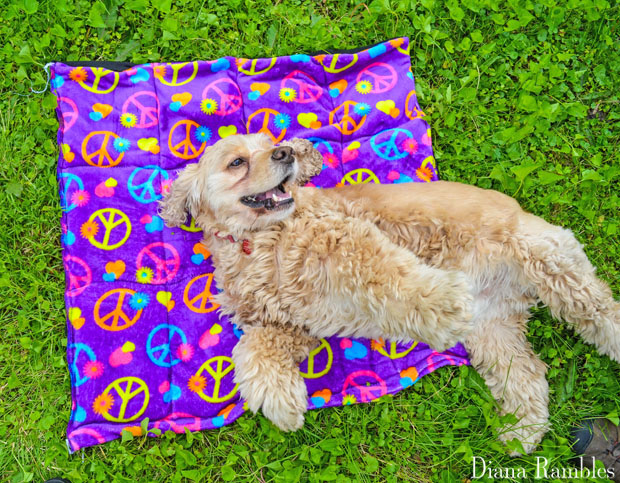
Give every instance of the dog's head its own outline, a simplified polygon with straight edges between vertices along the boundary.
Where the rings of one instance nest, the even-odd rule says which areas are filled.
[[[292,190],[293,186],[305,184],[311,176],[318,173],[322,166],[322,157],[309,141],[296,139],[274,146],[269,137],[262,134],[229,136],[208,147],[198,163],[189,165],[182,171],[172,185],[171,190],[160,203],[160,215],[169,226],[180,226],[186,222],[188,212],[195,220],[197,225],[204,229],[217,225],[225,227],[230,233],[241,233],[247,230],[257,230],[281,221],[293,213],[295,206]]]

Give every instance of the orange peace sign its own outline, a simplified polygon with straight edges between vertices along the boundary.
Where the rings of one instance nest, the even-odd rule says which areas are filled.
[[[384,341],[379,341],[376,348],[377,352],[392,360],[402,358],[409,354],[419,343],[415,340],[410,346],[406,348],[399,352],[399,343],[395,342],[389,342],[389,353],[385,347],[385,343],[381,343]]]
[[[197,313],[209,313],[220,307],[211,300],[213,296],[211,291],[211,287],[213,280],[213,273],[207,273],[194,277],[186,286],[183,295],[183,301],[190,310]],[[195,286],[203,289],[197,292],[192,288]],[[195,294],[190,299],[190,292]]]
[[[269,121],[271,116],[276,116],[281,113],[277,111],[269,108],[263,108],[258,110],[249,116],[247,121],[246,128],[248,133],[255,132],[263,133],[268,135],[275,144],[279,142],[283,139],[286,134],[286,128],[283,128],[280,133],[277,137],[273,134],[269,128]],[[250,131],[250,125],[253,119],[257,117],[260,121],[260,116],[264,114],[261,127],[256,131]]]
[[[168,142],[169,149],[174,156],[184,159],[193,159],[201,155],[206,145],[206,142],[202,142],[199,148],[196,148],[193,143],[193,139],[198,142],[195,136],[195,130],[201,126],[194,121],[187,119],[176,122],[170,131]],[[173,145],[173,138],[175,138],[175,144]],[[194,136],[192,136],[192,131],[194,132]]]
[[[329,124],[335,126],[343,135],[349,135],[360,129],[363,125],[367,117],[366,115],[362,115],[360,120],[356,121],[352,116],[351,112],[358,103],[354,101],[346,101],[331,111],[329,115]],[[337,115],[342,108],[342,116],[339,121]]]
[[[357,184],[364,184],[371,183],[380,184],[380,182],[376,175],[370,170],[365,168],[360,168],[351,171],[345,174],[341,181],[342,184],[347,184],[347,183],[352,185]]]
[[[192,81],[196,77],[198,70],[198,62],[185,62],[182,63],[153,64],[154,77],[159,80],[163,84],[169,86],[182,86]],[[168,81],[168,78],[169,69],[172,71]],[[191,64],[189,68],[185,67]],[[186,75],[188,78],[183,79]]]
[[[113,404],[111,408],[106,411],[101,413],[106,420],[114,422],[127,422],[132,421],[140,417],[143,413],[148,405],[150,394],[146,383],[142,380],[136,377],[129,376],[117,379],[107,386],[102,395],[108,395],[113,391],[120,399],[120,405]],[[113,409],[116,416],[109,414]],[[133,388],[134,383],[138,384],[136,389]],[[115,403],[117,399],[112,395],[111,395]]]
[[[336,54],[331,57],[329,61],[329,65],[325,65],[325,55],[321,55],[314,57],[323,66],[325,71],[331,73],[339,73],[344,71],[348,69],[357,63],[358,59],[358,54],[353,54],[351,61],[343,67],[342,66],[338,67],[338,63],[340,58],[340,54]],[[346,55],[351,55],[349,54],[343,54]]]
[[[234,364],[231,358],[226,356],[216,356],[203,363],[194,376],[200,377],[205,370],[211,376],[214,382],[210,396],[204,393],[204,388],[196,393],[204,400],[211,403],[220,403],[230,399],[236,394],[239,384],[235,384],[233,388],[226,394],[220,395],[222,388],[224,378],[230,373],[229,380],[225,382],[231,385],[233,374]],[[209,386],[209,380],[206,385]]]
[[[81,87],[90,92],[97,94],[106,94],[112,92],[118,84],[119,80],[119,73],[100,67],[94,67],[90,69],[94,76],[94,78],[91,85],[86,84],[85,80],[78,82]],[[109,86],[100,88],[100,83],[105,84],[110,84]],[[113,76],[110,82],[110,73]]]
[[[123,159],[124,153],[119,153],[116,157],[108,152],[108,145],[113,143],[113,139],[118,138],[118,135],[109,131],[94,131],[87,135],[82,144],[81,151],[83,159],[89,164],[93,166],[106,168],[118,165]],[[93,140],[90,144],[88,143]]]
[[[328,373],[332,366],[333,360],[333,352],[329,343],[325,339],[321,339],[319,346],[312,350],[309,354],[308,358],[300,366],[300,373],[303,378],[310,379],[316,379]],[[315,367],[319,365],[319,361],[316,359],[321,358],[326,358],[325,367],[317,373]],[[306,371],[304,372],[301,367],[306,364]]]
[[[415,89],[410,91],[406,98],[405,103],[405,113],[408,118],[412,120],[426,116],[422,111],[418,109],[416,98],[416,93]]]
[[[96,211],[90,216],[88,221],[92,222],[96,219],[100,221],[104,226],[103,237],[101,241],[97,240],[96,237],[98,234],[89,238],[90,243],[96,247],[105,250],[112,250],[117,248],[124,244],[130,236],[132,227],[128,216],[120,210],[113,208],[105,208]],[[119,233],[121,231],[114,228],[125,225],[125,231],[122,238],[118,239],[118,235],[113,238],[117,241],[112,242],[112,232]],[[119,215],[118,220],[115,216]]]
[[[255,75],[262,74],[271,70],[277,61],[277,57],[273,57],[269,59],[254,59],[250,61],[249,59],[244,59],[240,58],[237,62],[239,71],[247,75]],[[268,60],[269,62],[267,66],[257,70],[259,63],[262,67]],[[248,62],[250,62],[249,67],[245,68]]]
[[[129,306],[129,301],[125,299],[130,299],[136,292],[130,289],[124,288],[120,288],[111,290],[103,294],[96,302],[93,312],[93,316],[96,324],[104,330],[116,332],[127,329],[135,324],[139,319],[142,313],[142,309],[135,311],[135,315],[131,317],[125,313],[123,306]],[[102,315],[102,305],[107,309],[113,308],[106,313]],[[130,310],[134,310],[129,307]]]

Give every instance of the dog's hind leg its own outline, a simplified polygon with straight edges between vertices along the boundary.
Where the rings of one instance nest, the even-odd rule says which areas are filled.
[[[520,420],[512,425],[506,425],[500,432],[499,439],[505,442],[517,438],[527,453],[533,451],[548,429],[548,384],[545,377],[546,369],[544,364],[533,351],[525,336],[526,325],[529,313],[525,312],[501,315],[495,314],[485,318],[484,315],[477,321],[475,327],[466,338],[465,343],[472,365],[485,380],[492,394],[501,406],[501,414],[513,413]]]
[[[550,224],[532,214],[525,214],[521,221],[519,232],[515,238],[517,257],[527,281],[535,287],[542,302],[548,306],[555,317],[564,319],[588,342],[595,345],[600,351],[620,363],[620,303],[614,300],[611,290],[606,283],[596,277],[594,268],[583,251],[582,247],[570,231]]]
[[[239,386],[240,396],[247,401],[249,409],[256,413],[261,407],[264,415],[283,431],[293,431],[302,428],[307,407],[307,389],[298,367],[298,363],[307,358],[310,350],[318,343],[316,339],[308,336],[300,328],[278,326],[244,327],[244,333],[233,350],[232,357],[235,367],[235,381]]]

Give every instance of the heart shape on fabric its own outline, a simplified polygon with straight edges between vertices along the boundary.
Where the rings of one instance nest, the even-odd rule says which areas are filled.
[[[142,68],[137,68],[135,74],[131,76],[130,77],[130,81],[134,84],[135,84],[148,81],[150,77],[149,72]]]
[[[132,351],[126,352],[123,349],[123,347],[119,347],[113,351],[110,355],[108,361],[111,367],[118,367],[122,365],[126,365],[132,362],[133,358],[133,354]]]
[[[182,93],[177,93],[172,95],[172,101],[181,103],[182,106],[184,106],[190,102],[192,98],[192,94],[188,92],[184,92]]]
[[[316,113],[315,113],[309,112],[311,113],[302,113],[298,114],[297,119],[300,125],[306,128],[310,129],[313,124],[318,122],[318,118]]]
[[[234,125],[229,125],[227,126],[223,126],[219,127],[218,132],[220,138],[224,138],[237,133],[237,127]]]
[[[105,118],[112,112],[113,108],[111,105],[99,103],[96,103],[92,105],[92,111],[96,113],[100,113],[103,119],[104,118]]]
[[[125,262],[121,260],[116,260],[118,261],[110,262],[106,263],[105,267],[106,273],[111,273],[116,276],[116,280],[120,279],[120,278],[125,271],[126,267]]]
[[[379,111],[389,115],[392,110],[395,109],[395,102],[392,100],[384,100],[376,103],[376,107]]]
[[[218,72],[225,70],[230,68],[230,63],[228,59],[224,58],[221,58],[211,64],[211,71],[215,73]]]
[[[332,394],[329,389],[324,389],[314,392],[311,397],[311,400],[315,407],[320,408],[326,405],[331,399]]]
[[[138,140],[137,145],[141,150],[150,152],[154,154],[158,154],[160,150],[159,143],[158,139],[154,137],[147,138],[142,138]]]
[[[263,95],[270,90],[270,85],[266,83],[255,82],[250,85],[250,87],[251,91],[255,91],[259,92],[260,95]]]
[[[364,344],[355,340],[351,340],[351,347],[346,348],[344,351],[345,359],[349,360],[361,359],[367,356],[368,350]]]

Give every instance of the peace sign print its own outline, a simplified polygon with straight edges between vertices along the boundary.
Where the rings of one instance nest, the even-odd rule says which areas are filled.
[[[62,119],[59,128],[62,133],[66,132],[74,125],[77,120],[79,116],[79,112],[78,108],[76,104],[72,99],[65,97],[58,97],[58,108],[62,114]],[[68,110],[67,105],[69,108]]]
[[[180,266],[180,257],[178,252],[174,246],[170,244],[162,242],[154,242],[144,247],[138,254],[136,261],[137,270],[147,267],[154,270],[154,275],[150,283],[158,285],[171,281],[176,275]]]
[[[426,115],[422,111],[417,108],[416,95],[416,91],[412,89],[406,97],[405,106],[405,113],[408,118],[412,120],[424,117]]]
[[[77,451],[81,448],[75,441],[75,436],[87,435],[93,438],[96,443],[94,444],[102,444],[106,442],[106,439],[97,431],[93,429],[87,427],[83,427],[69,433],[67,437],[73,451]],[[84,446],[91,446],[88,444],[84,444]]]
[[[351,135],[362,127],[367,117],[366,115],[361,115],[355,112],[355,107],[358,103],[354,101],[347,100],[330,112],[329,117],[329,124],[335,127],[344,135]]]
[[[127,215],[118,209],[110,208],[106,208],[95,211],[91,216],[88,221],[97,223],[96,219],[103,225],[104,229],[101,233],[102,237],[100,241],[96,238],[101,235],[99,231],[88,239],[92,245],[103,250],[113,250],[123,245],[127,240],[131,233],[131,224]]]
[[[155,422],[153,427],[160,429],[167,426],[171,430],[178,434],[184,433],[186,428],[190,431],[197,431],[201,429],[201,418],[192,415],[187,413],[179,412],[173,412],[162,419]]]
[[[100,67],[89,68],[93,76],[87,75],[85,80],[79,80],[79,85],[87,91],[97,94],[106,94],[112,92],[117,87],[119,80],[119,73]]]
[[[87,135],[83,141],[81,150],[83,159],[89,164],[96,167],[109,168],[117,165],[123,160],[124,152],[114,154],[114,152],[110,153],[110,149],[113,149],[113,143],[115,139],[120,137],[116,134],[109,131],[94,131]]]
[[[284,77],[284,78],[281,82],[281,88],[290,88],[295,90],[297,94],[295,98],[291,101],[303,104],[315,102],[322,96],[323,91],[314,78],[305,72],[299,70],[295,70]]]
[[[217,115],[222,116],[231,114],[239,110],[243,105],[242,95],[239,87],[232,79],[225,77],[227,78],[221,78],[207,85],[202,93],[202,99],[216,99],[218,108],[213,112]]]
[[[384,159],[392,161],[405,158],[409,154],[406,150],[402,149],[403,141],[413,137],[411,132],[405,129],[399,128],[393,128],[384,130],[374,135],[370,140],[370,144],[374,152],[379,156]]]
[[[103,294],[97,301],[94,308],[93,315],[96,324],[104,330],[115,332],[124,330],[134,325],[142,316],[143,308],[136,311],[131,308],[129,302],[131,296],[135,294],[135,291],[125,288],[120,288],[111,290]]]
[[[141,203],[146,204],[159,200],[163,197],[162,190],[162,183],[170,178],[167,171],[156,165],[148,165],[148,166],[136,168],[129,177],[127,184],[129,192],[133,199]]]
[[[380,184],[380,182],[376,175],[370,170],[365,168],[359,168],[346,173],[341,181],[342,184],[349,184],[353,185],[358,184],[364,184],[371,183]]]
[[[66,295],[69,297],[73,297],[80,294],[89,287],[92,281],[92,273],[90,268],[86,262],[79,257],[68,254],[63,258],[65,271],[67,279],[67,286]]]
[[[366,81],[370,82],[373,86],[369,93],[377,94],[389,91],[395,86],[398,78],[398,75],[393,67],[386,63],[376,62],[364,68],[357,76],[356,80],[357,82]]]
[[[272,124],[275,125],[275,119],[280,113],[273,109],[267,108],[263,108],[256,111],[248,117],[246,128],[248,133],[263,133],[269,136],[275,145],[285,137],[287,129],[286,128],[282,128],[278,135],[279,136],[274,135],[270,129],[270,120],[273,115],[274,121]],[[260,125],[260,128],[255,128]]]
[[[79,367],[84,367],[86,361],[96,361],[96,356],[93,350],[88,345],[81,343],[73,343],[68,345],[68,351],[74,350],[73,357],[69,365],[72,382],[73,387],[78,387],[90,380],[87,374],[80,375]]]
[[[313,349],[306,360],[300,364],[300,373],[303,378],[310,379],[316,379],[328,373],[332,367],[333,359],[333,352],[328,341],[321,339],[319,346]]]
[[[358,54],[353,54],[349,63],[345,63],[349,54],[343,54],[343,58],[345,59],[345,62],[340,62],[341,54],[336,54],[330,57],[328,64],[325,63],[326,56],[324,55],[317,56],[315,57],[323,67],[326,72],[331,73],[339,73],[344,71],[348,69],[357,63],[358,59]]]
[[[185,231],[192,232],[202,232],[201,228],[196,226],[195,218],[191,217],[190,224],[188,225],[181,225],[180,228]]]
[[[108,396],[113,402],[110,408],[100,413],[107,420],[113,422],[130,422],[140,417],[144,412],[148,406],[150,395],[148,387],[144,381],[136,377],[129,376],[117,379],[107,386],[101,396]]]
[[[343,396],[353,396],[357,402],[357,394],[362,402],[368,402],[387,394],[387,383],[374,372],[369,370],[362,370],[351,373],[344,381],[342,393]]]
[[[190,310],[197,313],[208,313],[215,310],[220,306],[212,302],[213,293],[211,291],[211,286],[213,282],[213,273],[207,273],[205,274],[199,275],[190,280],[190,281],[185,288],[183,295],[183,301]]]
[[[247,59],[238,59],[237,65],[239,71],[247,75],[257,75],[265,73],[272,69],[275,64],[276,64],[277,58],[273,57],[274,58],[256,59],[251,60]]]
[[[174,124],[169,134],[168,145],[171,152],[174,156],[187,160],[196,158],[200,156],[206,146],[206,142],[200,143],[196,137],[196,130],[201,126],[194,121],[187,119],[183,119]]]
[[[135,115],[138,120],[136,124],[132,127],[139,128],[149,128],[157,125],[159,121],[159,117],[160,107],[159,100],[155,92],[149,91],[139,91],[128,98],[124,103],[122,107],[122,114],[126,114],[129,113]]]
[[[151,331],[147,339],[146,349],[149,359],[155,364],[161,367],[171,367],[181,362],[181,359],[175,358],[176,348],[181,344],[187,344],[187,339],[184,332],[179,327],[169,324],[160,324]],[[153,346],[154,343],[159,345]]]
[[[402,358],[409,354],[418,344],[417,340],[412,343],[407,347],[403,348],[403,345],[395,342],[390,342],[388,351],[386,351],[385,345],[382,341],[377,344],[376,349],[379,353],[388,358],[393,360]]]
[[[74,203],[68,204],[68,202],[71,198],[69,195],[70,192],[79,191],[84,191],[84,185],[80,177],[71,173],[63,172],[59,176],[61,182],[63,187],[60,193],[61,201],[61,207],[65,212],[69,212],[78,206]],[[65,183],[62,183],[63,178]]]
[[[183,63],[153,64],[153,69],[154,77],[163,84],[169,86],[182,86],[194,80],[198,72],[198,62],[187,62]]]
[[[227,393],[221,394],[225,389],[224,388],[233,384],[234,372],[234,364],[231,358],[226,356],[215,356],[202,364],[199,369],[193,377],[197,378],[206,377],[201,375],[205,371],[212,379],[206,378],[207,383],[205,387],[197,391],[197,394],[204,400],[211,403],[220,403],[230,399],[236,394],[239,384],[235,384],[233,388]]]

